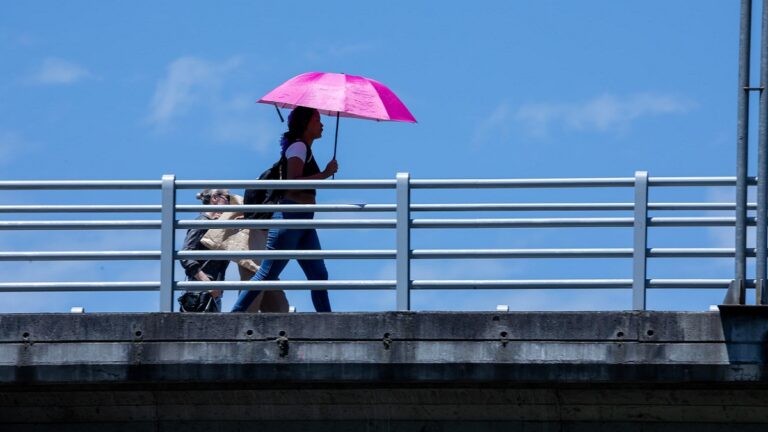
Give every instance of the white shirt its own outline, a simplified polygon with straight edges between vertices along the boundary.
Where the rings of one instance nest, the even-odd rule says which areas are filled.
[[[299,158],[302,162],[306,161],[307,152],[307,148],[306,144],[301,141],[296,141],[287,148],[285,153],[286,159],[291,159],[289,158],[295,157]]]

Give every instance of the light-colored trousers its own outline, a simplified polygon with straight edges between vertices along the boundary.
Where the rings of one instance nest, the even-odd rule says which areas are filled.
[[[288,312],[289,306],[285,293],[281,290],[263,290],[249,306],[246,312]],[[268,230],[252,229],[249,234],[249,250],[265,250],[267,235]],[[238,265],[241,281],[246,281],[251,280],[255,273]],[[254,259],[257,265],[261,265],[261,259]]]

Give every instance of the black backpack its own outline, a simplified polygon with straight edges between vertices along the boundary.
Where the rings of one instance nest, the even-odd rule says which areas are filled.
[[[257,189],[246,189],[244,193],[243,202],[246,205],[272,205],[277,204],[282,197],[284,192],[283,190]],[[283,165],[287,162],[284,156],[259,176],[258,180],[278,180],[282,179]],[[244,212],[245,219],[271,219],[274,212]]]
[[[180,305],[179,312],[220,312],[213,296],[207,291],[202,291],[198,292],[186,292],[177,299]]]

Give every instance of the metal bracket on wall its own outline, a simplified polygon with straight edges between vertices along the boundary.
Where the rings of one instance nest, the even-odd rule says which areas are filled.
[[[768,280],[764,279],[757,279],[755,282],[755,292],[756,298],[755,305],[764,305],[768,304],[768,295],[766,284]]]
[[[728,289],[722,304],[731,305],[740,305],[745,304],[745,281],[742,279],[736,279],[731,282]]]

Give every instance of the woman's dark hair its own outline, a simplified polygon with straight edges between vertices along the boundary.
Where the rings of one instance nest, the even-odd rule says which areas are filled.
[[[289,146],[301,138],[305,131],[312,117],[317,111],[317,109],[299,106],[292,110],[288,117],[288,129],[282,136],[280,141],[281,151],[283,154]]]

